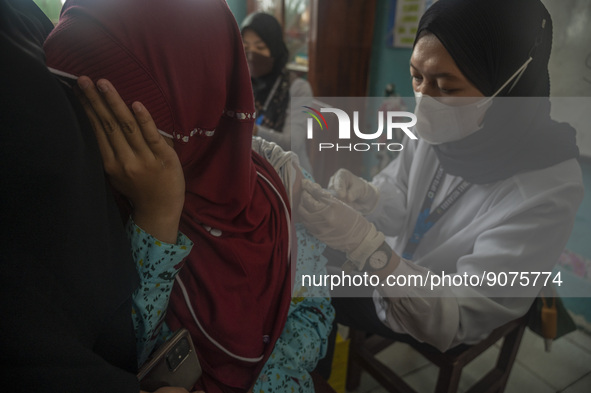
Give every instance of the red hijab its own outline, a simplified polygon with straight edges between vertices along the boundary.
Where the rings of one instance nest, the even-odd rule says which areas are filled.
[[[241,36],[233,16],[224,0],[69,0],[65,5],[58,25],[45,43],[48,66],[76,75],[88,75],[94,80],[105,78],[111,81],[126,102],[140,101],[148,108],[160,130],[172,136],[185,173],[186,183],[186,199],[180,230],[196,243],[174,286],[166,320],[173,330],[183,326],[191,331],[204,372],[200,387],[209,393],[225,391],[243,391],[250,388],[272,350],[283,328],[290,301],[290,221],[287,195],[274,169],[251,149],[254,108],[250,77],[243,50]]]

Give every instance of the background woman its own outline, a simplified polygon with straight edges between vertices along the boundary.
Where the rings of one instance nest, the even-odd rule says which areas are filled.
[[[300,111],[293,113],[290,109],[291,97],[312,97],[313,93],[308,82],[285,68],[289,58],[288,50],[284,41],[282,28],[278,22],[273,16],[263,13],[253,13],[246,17],[241,26],[242,37],[252,81],[257,118],[254,134],[277,144],[284,150],[293,151],[298,156],[301,167],[312,174],[306,147],[306,116],[300,116]]]

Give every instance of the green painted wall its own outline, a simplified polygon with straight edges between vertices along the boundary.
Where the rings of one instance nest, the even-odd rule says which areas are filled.
[[[227,0],[227,3],[229,6],[236,19],[239,26],[246,16],[247,14],[247,9],[246,0]]]
[[[62,8],[62,4],[61,0],[33,0],[37,5],[47,16],[54,24],[58,21],[61,8]]]
[[[388,30],[388,20],[392,17],[392,13],[395,2],[388,0],[377,0],[375,24],[374,27],[374,35],[370,65],[369,92],[369,96],[375,97],[384,95],[384,90],[387,83],[395,83],[397,93],[404,97],[414,97],[409,71],[409,62],[411,54],[411,49],[401,48],[392,48],[388,43],[391,34]]]

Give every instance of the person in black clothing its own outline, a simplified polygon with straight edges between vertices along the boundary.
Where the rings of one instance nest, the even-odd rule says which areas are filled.
[[[82,392],[139,392],[135,339],[131,317],[132,293],[139,282],[127,239],[110,187],[106,181],[99,151],[92,128],[81,105],[70,88],[61,83],[46,67],[42,43],[54,26],[32,1],[0,0],[0,131],[0,167],[2,171],[0,206],[2,250],[0,254],[0,305],[3,315],[0,325],[0,379],[3,391]],[[158,392],[180,392],[178,388],[164,388]]]

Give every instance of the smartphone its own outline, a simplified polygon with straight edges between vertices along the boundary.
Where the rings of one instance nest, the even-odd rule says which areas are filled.
[[[164,386],[168,386],[183,387],[190,391],[200,377],[202,370],[192,341],[189,332],[184,328],[179,330],[154,353],[143,365],[137,375],[142,390],[153,391]]]

